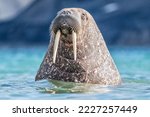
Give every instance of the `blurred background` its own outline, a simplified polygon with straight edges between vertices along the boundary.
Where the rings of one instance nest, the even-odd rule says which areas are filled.
[[[39,45],[44,44],[48,45],[49,41],[49,26],[52,20],[56,15],[57,12],[63,8],[68,7],[80,7],[85,9],[90,12],[96,21],[103,35],[107,45],[123,45],[127,46],[138,45],[150,45],[150,0],[91,0],[35,0],[0,0],[0,44],[13,45],[23,44],[28,45],[32,44]]]

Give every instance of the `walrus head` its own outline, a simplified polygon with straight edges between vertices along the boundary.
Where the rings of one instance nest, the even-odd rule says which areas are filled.
[[[83,9],[79,8],[65,8],[58,12],[57,16],[54,19],[51,24],[50,29],[50,34],[51,34],[49,47],[43,61],[37,74],[35,80],[48,79],[55,80],[59,80],[69,82],[85,83],[104,84],[119,84],[120,80],[120,77],[116,67],[107,48],[104,40],[101,33],[96,24],[96,23],[90,13]]]
[[[85,20],[87,20],[86,11],[82,9],[72,8],[65,8],[67,9],[62,9],[62,10],[58,12],[57,16],[55,17],[53,21],[50,30],[52,35],[52,32],[55,38],[54,40],[53,55],[53,63],[55,63],[57,51],[60,39],[65,44],[71,47],[72,44],[73,46],[73,58],[75,61],[77,58],[77,35],[79,39],[79,36],[82,32],[83,25],[85,25]],[[71,59],[72,57],[68,57]]]

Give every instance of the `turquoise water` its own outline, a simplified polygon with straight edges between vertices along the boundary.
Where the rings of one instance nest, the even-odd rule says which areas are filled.
[[[37,82],[34,81],[34,78],[47,48],[45,47],[1,47],[0,50],[0,99],[101,99],[99,100],[106,99],[150,99],[150,48],[146,48],[134,47],[130,48],[112,47],[111,46],[110,51],[119,70],[123,80],[123,82],[120,86],[114,87],[113,86],[109,87],[102,86],[96,85],[76,84],[72,83],[66,83],[54,81],[50,81],[44,80]]]

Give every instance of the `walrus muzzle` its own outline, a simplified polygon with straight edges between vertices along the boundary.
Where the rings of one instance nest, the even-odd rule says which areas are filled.
[[[65,12],[66,13],[63,13],[58,17],[55,18],[52,28],[53,33],[54,31],[55,37],[54,41],[53,54],[53,63],[55,63],[56,59],[57,52],[60,39],[60,37],[64,37],[64,42],[69,43],[69,42],[73,44],[73,48],[74,60],[78,59],[77,58],[77,47],[76,42],[77,34],[80,29],[80,24],[77,18],[73,17],[74,16],[69,15]],[[71,34],[71,39],[70,37]]]

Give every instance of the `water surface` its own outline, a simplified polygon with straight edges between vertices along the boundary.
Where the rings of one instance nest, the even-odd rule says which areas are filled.
[[[122,47],[112,47],[109,49],[112,56],[119,70],[122,77],[123,81],[122,85],[116,87],[110,86],[108,87],[96,85],[77,84],[71,83],[72,84],[53,81],[52,80],[52,84],[51,81],[44,80],[37,82],[34,81],[34,78],[47,48],[45,47],[1,47],[0,50],[0,99],[67,99],[65,100],[72,99],[101,99],[99,100],[108,99],[150,99],[150,48],[130,47],[120,48]]]

